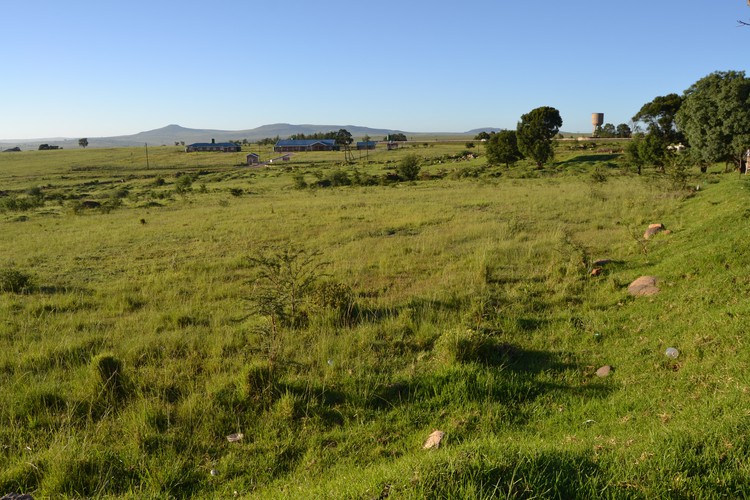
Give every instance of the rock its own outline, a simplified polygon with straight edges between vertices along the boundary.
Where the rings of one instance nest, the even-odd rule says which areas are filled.
[[[443,431],[436,430],[430,434],[423,446],[423,449],[439,448],[441,442],[445,434]]]
[[[236,442],[240,441],[244,438],[244,434],[242,433],[235,433],[227,436],[227,440],[230,442]]]
[[[679,350],[673,347],[668,347],[665,352],[665,356],[672,359],[676,359],[680,355]]]
[[[590,276],[594,277],[599,276],[603,273],[603,268],[599,267],[596,267],[592,269],[590,273]]]
[[[630,284],[628,287],[628,292],[634,296],[648,296],[656,294],[661,290],[656,286],[657,278],[652,276],[641,276]]]
[[[596,370],[596,376],[602,378],[608,377],[612,371],[612,367],[609,365],[605,365]]]
[[[648,239],[653,236],[665,230],[665,226],[663,224],[659,223],[657,224],[651,224],[649,225],[647,230],[644,232],[643,237],[644,239]]]
[[[23,494],[9,493],[0,498],[0,500],[34,500],[31,494]]]

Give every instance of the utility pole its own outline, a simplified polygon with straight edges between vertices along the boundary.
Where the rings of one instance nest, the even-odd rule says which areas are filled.
[[[147,165],[147,169],[149,169],[150,168],[149,163],[148,150],[147,143],[145,143],[145,149]]]

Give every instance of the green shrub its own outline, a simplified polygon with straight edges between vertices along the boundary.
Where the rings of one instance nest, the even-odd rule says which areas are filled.
[[[13,195],[0,198],[0,211],[27,211],[44,205],[44,200],[43,196],[24,196],[20,197]]]
[[[175,183],[175,191],[179,194],[186,194],[192,191],[192,186],[193,180],[190,175],[182,174],[184,175],[180,175]]]
[[[399,163],[396,168],[396,172],[402,180],[412,181],[417,179],[421,170],[419,156],[411,154],[404,157]]]
[[[308,187],[308,183],[306,182],[303,174],[299,173],[293,176],[293,178],[294,186],[293,184],[294,189],[301,190],[305,189]]]
[[[33,286],[33,282],[32,278],[29,274],[13,269],[0,269],[0,292],[21,293],[27,293]]]
[[[591,176],[591,178],[593,182],[598,183],[603,183],[607,181],[607,177],[606,172],[603,168],[599,167],[597,167],[592,171]]]
[[[312,297],[313,303],[325,314],[330,312],[333,316],[334,322],[338,324],[350,325],[356,318],[358,314],[358,308],[355,300],[353,291],[349,286],[339,282],[325,281],[316,286]]]

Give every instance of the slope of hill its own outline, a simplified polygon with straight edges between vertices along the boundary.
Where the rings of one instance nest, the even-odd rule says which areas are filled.
[[[287,164],[240,169],[241,154],[186,154],[175,148],[155,148],[148,164],[134,149],[40,152],[0,156],[0,368],[0,492],[29,492],[36,498],[717,498],[749,496],[750,422],[747,409],[749,349],[744,348],[750,310],[750,250],[746,243],[749,178],[724,172],[724,167],[635,174],[619,156],[558,145],[558,160],[542,169],[529,160],[512,167],[485,165],[486,157],[463,156],[464,144],[443,142],[432,147],[376,151],[377,159],[341,169],[341,153],[295,154]],[[423,174],[415,181],[400,181],[388,168],[418,150]],[[628,284],[640,276],[657,277],[658,294],[632,297]],[[670,229],[647,239],[643,230],[656,221]],[[438,449],[424,449],[436,429],[442,438]]]
[[[381,139],[391,133],[401,133],[410,138],[414,138],[450,136],[454,137],[473,136],[481,130],[496,131],[501,129],[493,128],[476,129],[466,132],[408,132],[396,129],[373,128],[355,125],[325,125],[276,123],[265,125],[252,129],[236,130],[202,129],[188,128],[173,124],[160,128],[128,135],[105,137],[88,137],[89,147],[116,147],[139,146],[145,143],[152,145],[170,145],[176,142],[183,142],[187,144],[195,142],[209,142],[212,138],[219,142],[242,140],[253,142],[267,138],[285,138],[297,134],[311,134],[346,129],[357,139],[368,136],[374,139]],[[44,143],[65,148],[78,148],[78,138],[67,138],[57,137],[53,138],[22,139],[18,140],[0,139],[0,144],[7,147],[17,146],[24,150],[37,149],[39,145]]]
[[[208,142],[212,139],[221,142],[247,139],[250,143],[266,138],[272,138],[276,137],[285,138],[295,134],[311,134],[319,132],[336,131],[343,128],[349,131],[356,138],[362,137],[366,135],[379,139],[391,133],[400,133],[411,134],[399,130],[371,128],[362,126],[350,125],[323,125],[305,124],[299,125],[283,123],[264,125],[253,129],[237,130],[199,129],[188,128],[173,124],[160,128],[129,135],[106,137],[88,137],[89,147],[121,147],[142,145],[146,143],[154,145],[169,145],[178,142],[192,143],[197,142]],[[66,148],[78,147],[78,139],[68,138],[40,139],[0,140],[0,144],[6,144],[10,146],[18,146],[25,150],[38,148],[39,144],[45,143]]]

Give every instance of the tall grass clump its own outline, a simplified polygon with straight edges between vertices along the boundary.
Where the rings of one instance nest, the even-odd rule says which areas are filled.
[[[16,293],[17,294],[29,292],[33,287],[33,277],[29,274],[14,268],[5,268],[0,270],[0,292]]]
[[[132,392],[132,384],[124,372],[123,363],[111,353],[102,353],[92,358],[89,365],[91,383],[90,408],[90,415],[94,418],[100,418],[108,413],[122,408]]]

